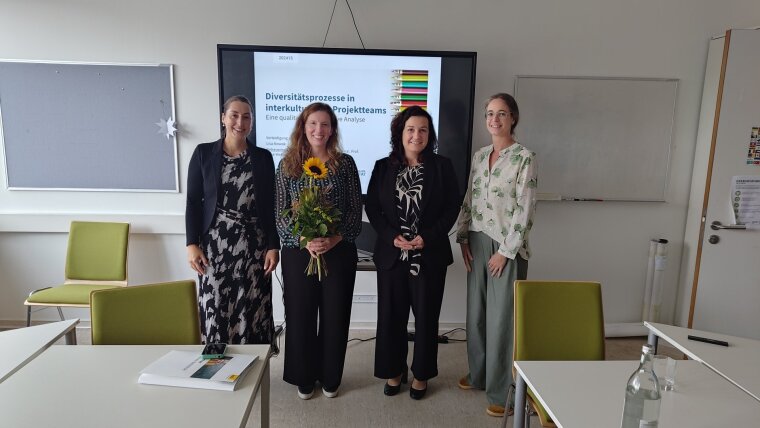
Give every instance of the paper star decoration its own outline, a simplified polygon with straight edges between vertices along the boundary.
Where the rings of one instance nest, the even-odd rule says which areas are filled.
[[[175,126],[175,122],[173,118],[167,119],[162,119],[155,123],[160,129],[156,132],[160,134],[165,134],[167,140],[174,136],[178,129]]]

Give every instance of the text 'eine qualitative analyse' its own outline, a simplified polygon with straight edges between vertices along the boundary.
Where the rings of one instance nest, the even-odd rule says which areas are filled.
[[[293,93],[280,93],[268,92],[264,95],[266,100],[265,107],[265,112],[290,113],[300,113],[308,104],[316,102],[329,103],[336,114],[359,114],[382,115],[388,114],[388,109],[383,107],[375,107],[355,105],[335,104],[336,103],[350,103],[355,101],[355,97],[349,94],[343,95],[325,95],[321,94],[317,95],[292,92]],[[290,115],[267,115],[267,120],[286,120],[290,119]],[[297,103],[269,103],[269,101],[294,101]]]

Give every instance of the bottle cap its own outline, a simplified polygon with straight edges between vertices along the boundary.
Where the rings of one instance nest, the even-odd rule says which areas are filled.
[[[642,347],[642,353],[652,353],[653,351],[652,347],[648,344],[644,344]]]

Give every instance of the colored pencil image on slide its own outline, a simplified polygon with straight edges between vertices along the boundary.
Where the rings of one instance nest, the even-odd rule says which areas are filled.
[[[402,111],[411,106],[419,106],[427,110],[428,90],[428,84],[429,74],[428,70],[398,70],[392,70],[391,77],[391,97],[390,101],[391,111],[395,113]]]

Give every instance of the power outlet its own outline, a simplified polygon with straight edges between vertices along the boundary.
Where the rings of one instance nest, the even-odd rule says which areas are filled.
[[[351,300],[355,303],[377,303],[377,295],[375,294],[354,294],[353,296],[353,300]]]

